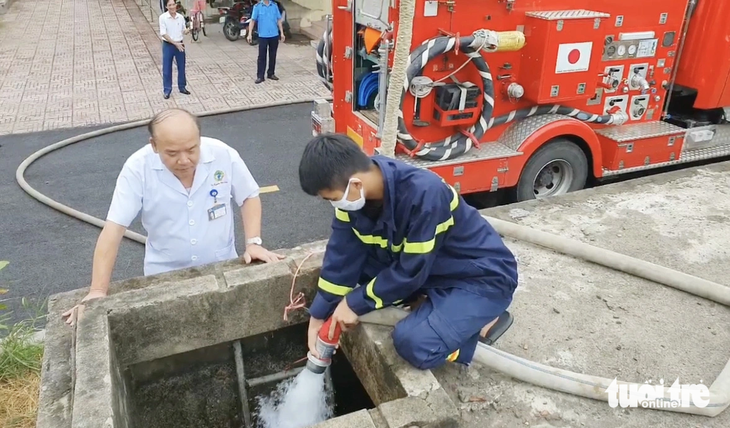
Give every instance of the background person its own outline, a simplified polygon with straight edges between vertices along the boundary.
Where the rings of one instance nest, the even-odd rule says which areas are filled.
[[[247,38],[248,42],[252,42],[252,35],[255,27],[258,26],[258,31],[259,47],[257,66],[257,78],[255,83],[258,84],[264,81],[264,71],[267,71],[266,75],[268,79],[275,80],[279,80],[275,73],[276,58],[279,40],[283,43],[285,42],[285,37],[282,25],[283,19],[276,2],[271,0],[261,0],[255,5],[253,9],[249,31]],[[268,70],[266,70],[267,60],[267,50],[268,52]]]
[[[194,115],[182,109],[169,109],[157,114],[148,125],[150,136],[149,143],[128,158],[119,174],[104,227],[99,236],[94,253],[90,292],[80,303],[106,296],[120,243],[127,228],[140,213],[142,225],[147,232],[144,263],[144,276],[237,258],[235,243],[232,198],[240,208],[246,240],[246,249],[243,257],[245,264],[257,259],[269,263],[284,258],[263,248],[260,236],[262,211],[258,185],[237,151],[219,140],[201,136],[199,122]],[[75,307],[63,314],[72,324]]]
[[[186,88],[186,77],[185,70],[186,56],[184,42],[184,35],[190,33],[186,26],[186,22],[185,18],[181,13],[177,13],[178,4],[173,0],[167,0],[167,7],[168,11],[160,15],[159,20],[159,30],[162,41],[162,63],[163,85],[163,95],[165,99],[169,99],[172,89],[172,64],[174,59],[177,66],[178,74],[178,90],[183,94],[189,95],[190,93]]]

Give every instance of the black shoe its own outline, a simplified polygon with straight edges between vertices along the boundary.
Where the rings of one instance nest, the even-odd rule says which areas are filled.
[[[487,333],[486,337],[478,339],[480,342],[490,346],[495,342],[509,329],[512,324],[514,320],[512,315],[506,310],[502,315],[500,315],[497,321],[490,329]]]
[[[258,84],[263,82],[265,80],[262,78],[257,78],[255,82],[255,84]]]
[[[186,89],[182,89],[184,90],[180,90],[181,95],[182,94],[188,95],[192,94]]]
[[[170,97],[170,93],[167,93],[163,94],[164,99],[169,99]]]
[[[266,77],[271,80],[278,81],[279,79],[278,77],[274,75],[269,75],[271,76]]]

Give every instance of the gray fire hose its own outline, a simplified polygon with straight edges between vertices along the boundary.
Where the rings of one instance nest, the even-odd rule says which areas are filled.
[[[501,235],[524,241],[656,282],[730,306],[730,288],[699,278],[631,257],[523,226],[484,216]],[[485,345],[479,344],[474,360],[488,367],[525,382],[584,397],[606,401],[608,396],[605,391],[611,381],[605,378],[576,373],[547,366],[521,358]],[[75,143],[106,134],[146,125],[150,120],[140,120],[87,133],[55,143],[34,153],[22,162],[16,170],[16,179],[21,188],[33,198],[58,211],[100,228],[104,227],[104,221],[57,202],[34,189],[24,179],[24,172],[34,161],[51,152]],[[710,404],[703,408],[694,407],[686,408],[666,406],[659,409],[708,416],[717,416],[730,404],[728,393],[730,389],[730,361],[710,387]],[[395,308],[385,308],[360,317],[363,322],[392,326],[409,313]],[[243,108],[230,109],[201,113],[201,117],[269,107],[296,104],[302,102],[277,102]],[[128,230],[124,237],[144,244],[146,237]]]

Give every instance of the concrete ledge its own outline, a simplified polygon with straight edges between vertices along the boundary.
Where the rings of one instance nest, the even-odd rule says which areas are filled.
[[[112,364],[112,355],[113,351],[109,338],[109,328],[108,321],[102,309],[98,308],[85,313],[83,318],[79,320],[77,330],[75,356],[76,367],[84,367],[88,369],[76,371],[75,383],[72,387],[74,403],[72,417],[72,428],[84,428],[96,426],[113,427],[115,418],[114,404],[116,400],[115,389],[112,383],[112,373],[116,371]],[[93,406],[85,405],[93,401]]]
[[[200,349],[228,343],[308,321],[308,315],[302,309],[289,314],[289,321],[283,321],[283,308],[289,303],[291,286],[296,274],[295,293],[303,292],[308,302],[313,298],[326,241],[317,242],[280,252],[288,257],[281,262],[273,264],[242,265],[238,260],[148,277],[136,278],[111,284],[108,298],[91,302],[85,308],[75,330],[61,322],[61,314],[85,296],[87,289],[57,294],[50,299],[39,414],[37,428],[132,427],[130,388],[123,374],[127,368]],[[363,325],[343,336],[343,351],[376,406],[326,421],[321,427],[395,428],[400,427],[453,427],[457,416],[455,406],[431,372],[413,369],[395,353],[390,336],[391,328]],[[227,352],[219,346],[215,352]]]

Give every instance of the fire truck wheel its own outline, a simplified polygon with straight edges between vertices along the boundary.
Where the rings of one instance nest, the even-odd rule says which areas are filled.
[[[518,202],[533,199],[538,199],[565,194],[574,191],[583,189],[587,180],[588,170],[588,162],[584,153],[580,147],[568,140],[560,138],[548,143],[533,154],[523,169],[520,179],[516,188],[516,197]]]

